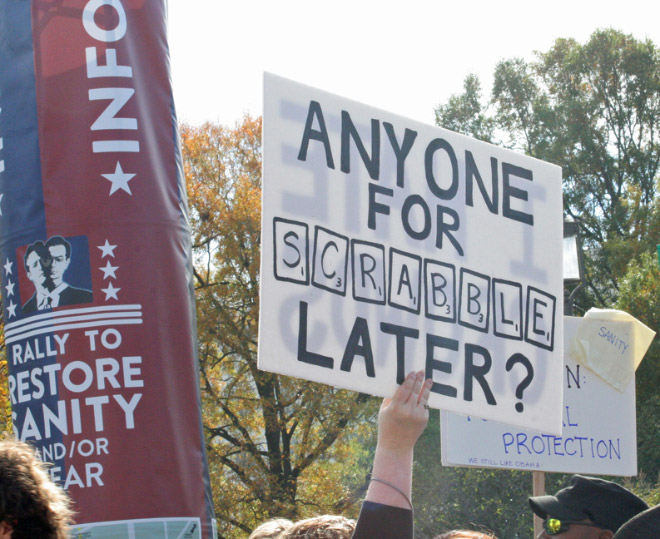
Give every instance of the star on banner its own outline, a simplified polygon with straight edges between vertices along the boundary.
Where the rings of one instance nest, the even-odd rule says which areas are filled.
[[[104,273],[104,277],[103,278],[104,280],[110,278],[116,278],[116,274],[115,273],[118,268],[118,266],[112,266],[109,261],[108,261],[105,267],[98,268]]]
[[[109,256],[114,257],[114,249],[118,246],[114,245],[110,245],[107,239],[106,238],[104,246],[97,246],[102,252],[102,258]]]
[[[112,186],[109,195],[113,194],[120,189],[123,190],[129,194],[132,195],[131,191],[127,183],[136,175],[134,174],[125,173],[122,169],[121,164],[117,161],[116,166],[114,173],[110,174],[100,174],[112,183]]]
[[[14,293],[14,283],[10,280],[8,280],[7,284],[5,287],[7,291],[7,297],[9,297],[13,295]]]
[[[4,266],[5,274],[7,275],[12,274],[12,270],[13,262],[11,262],[7,257],[6,263]]]
[[[12,302],[14,301],[10,301],[10,303],[7,308],[8,317],[14,317],[16,316],[16,312],[15,312],[17,305]]]
[[[111,298],[118,300],[117,293],[122,288],[116,288],[110,283],[107,288],[106,288],[100,290],[102,291],[106,294],[105,301],[107,301]]]

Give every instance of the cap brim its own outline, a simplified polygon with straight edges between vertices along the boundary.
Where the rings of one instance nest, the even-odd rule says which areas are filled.
[[[560,520],[581,520],[589,518],[586,514],[574,511],[563,504],[554,496],[541,496],[537,497],[529,498],[529,504],[535,514],[543,519],[550,517],[559,519]]]

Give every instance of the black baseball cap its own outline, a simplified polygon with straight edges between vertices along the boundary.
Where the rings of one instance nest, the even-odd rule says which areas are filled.
[[[573,475],[568,486],[560,490],[553,496],[548,495],[529,498],[529,503],[535,514],[544,519],[549,518],[556,518],[560,520],[581,520],[588,519],[601,527],[615,532],[626,522],[642,511],[648,509],[648,505],[640,498],[617,483],[597,478],[579,475]]]
[[[648,539],[656,537],[660,537],[660,504],[650,509],[643,511],[624,524],[615,534],[614,539]]]

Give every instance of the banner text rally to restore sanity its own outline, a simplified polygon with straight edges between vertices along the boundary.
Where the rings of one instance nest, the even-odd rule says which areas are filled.
[[[561,392],[562,340],[562,221],[561,172],[559,167],[439,128],[428,126],[266,73],[264,92],[264,139],[262,265],[259,365],[264,369],[387,397],[410,369],[424,369],[434,380],[430,406],[557,432],[561,430]]]
[[[215,533],[200,417],[190,243],[184,181],[168,67],[164,0],[66,0],[57,3],[0,1],[0,264],[13,425],[16,436],[35,445],[43,459],[53,463],[49,473],[72,494],[77,512],[75,533],[91,537],[213,537]]]

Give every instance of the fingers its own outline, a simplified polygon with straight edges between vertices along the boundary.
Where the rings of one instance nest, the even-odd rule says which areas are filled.
[[[420,393],[424,382],[424,371],[418,371],[415,375],[413,387],[409,400],[415,405],[419,402],[417,397]]]
[[[422,387],[418,397],[418,404],[425,406],[427,406],[428,401],[433,383],[431,378],[425,380]]]
[[[412,371],[408,373],[403,383],[399,386],[395,392],[394,396],[392,397],[392,401],[403,404],[405,404],[413,393],[414,388],[416,379],[416,373]]]
[[[410,403],[414,406],[421,404],[426,405],[429,397],[432,383],[431,379],[424,381],[424,371],[416,371],[409,372],[401,385],[397,389],[392,399],[385,399],[382,406],[386,406],[391,402],[403,405]]]
[[[390,398],[384,398],[381,404],[381,410],[382,410],[388,407],[392,401],[394,399]]]
[[[409,372],[403,382],[396,390],[392,399],[384,398],[378,418],[378,448],[385,448],[389,451],[395,453],[400,452],[409,454],[427,424],[429,416],[427,404],[432,384],[431,379],[424,381],[424,371]]]

